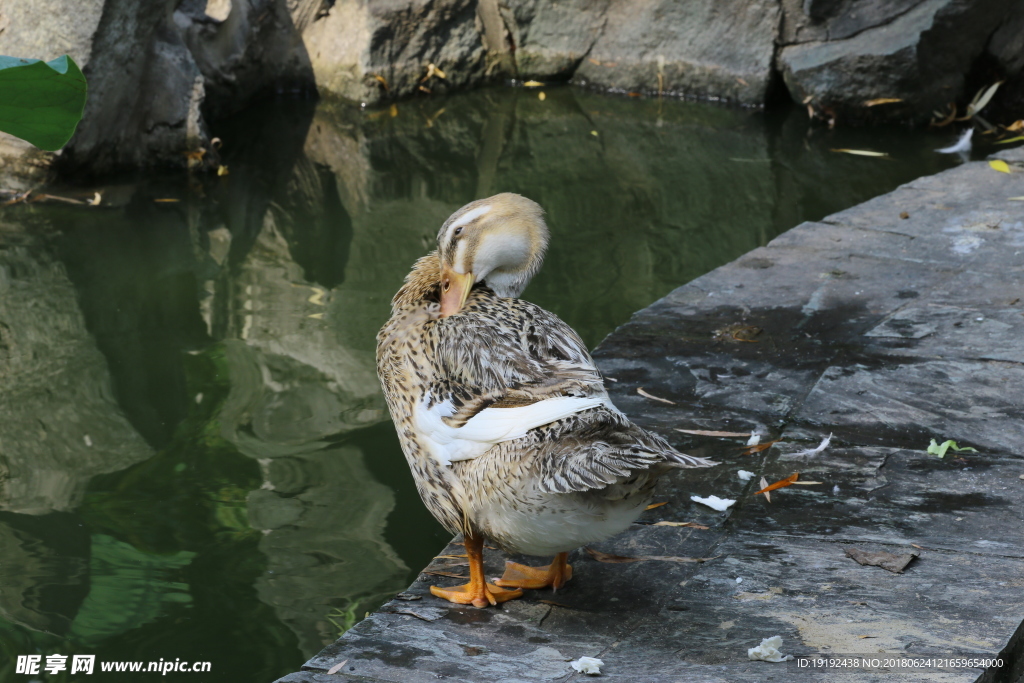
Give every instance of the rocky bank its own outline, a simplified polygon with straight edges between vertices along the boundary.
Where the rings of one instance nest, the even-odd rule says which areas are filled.
[[[788,98],[839,124],[894,120],[924,123],[940,108],[969,99],[977,86],[1008,78],[1000,98],[1012,102],[1024,65],[1024,0],[689,0],[355,0],[91,0],[76,4],[72,17],[61,0],[28,3],[0,0],[0,54],[49,59],[66,52],[79,62],[89,79],[90,93],[83,123],[60,156],[45,155],[8,137],[0,137],[0,172],[7,187],[23,187],[44,178],[51,168],[103,174],[118,169],[159,166],[216,165],[216,153],[196,154],[211,149],[207,124],[273,93],[315,93],[365,105],[509,80],[569,81],[612,92],[697,97],[756,107]]]

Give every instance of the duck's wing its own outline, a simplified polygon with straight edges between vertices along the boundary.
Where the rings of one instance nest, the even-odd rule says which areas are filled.
[[[664,439],[633,424],[623,414],[600,410],[575,415],[571,418],[537,430],[539,471],[537,482],[541,491],[552,493],[567,493],[606,488],[615,484],[628,483],[631,478],[653,467],[667,467],[690,468],[714,466],[716,462],[679,452]]]
[[[434,455],[447,463],[480,455],[495,444],[524,436],[529,430],[599,406],[615,410],[608,397],[602,378],[580,337],[556,315],[523,300],[498,298],[486,290],[475,291],[460,314],[431,322],[426,328],[426,346],[430,351],[433,377],[414,414],[418,430],[438,445]]]

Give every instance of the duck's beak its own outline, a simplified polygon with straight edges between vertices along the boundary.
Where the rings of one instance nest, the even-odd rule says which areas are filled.
[[[474,277],[472,272],[460,274],[445,266],[442,271],[441,282],[441,316],[446,317],[459,312],[464,304],[474,284]]]

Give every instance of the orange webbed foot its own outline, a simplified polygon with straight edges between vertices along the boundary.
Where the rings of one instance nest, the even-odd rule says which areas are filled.
[[[496,585],[504,587],[524,589],[537,589],[551,587],[556,590],[562,587],[572,576],[572,568],[567,562],[567,553],[560,553],[550,565],[539,567],[532,567],[509,561],[506,562],[506,568],[502,577],[493,581]]]
[[[495,605],[522,596],[522,590],[505,590],[497,586],[484,583],[471,582],[462,585],[446,588],[431,586],[430,591],[432,595],[458,604],[467,604],[482,608],[491,605]]]

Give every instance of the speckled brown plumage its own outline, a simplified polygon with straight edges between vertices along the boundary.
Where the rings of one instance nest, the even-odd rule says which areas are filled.
[[[393,302],[391,317],[378,336],[378,371],[402,446],[424,503],[449,531],[488,537],[509,551],[540,555],[555,554],[608,537],[626,527],[648,505],[656,479],[673,467],[703,467],[714,463],[677,452],[665,440],[632,424],[608,399],[603,380],[579,336],[555,315],[522,299],[499,296],[483,282],[476,282],[458,313],[441,318],[441,278],[447,267],[440,254],[458,252],[457,245],[445,244],[452,222],[485,202],[497,202],[501,196],[465,206],[448,221],[439,236],[442,249],[418,260]],[[415,414],[445,402],[444,424],[457,430],[483,412],[535,405],[545,400],[566,397],[593,399],[596,405],[532,429],[521,437],[497,443],[480,455],[446,464],[434,457]],[[498,233],[501,224],[487,228]]]

